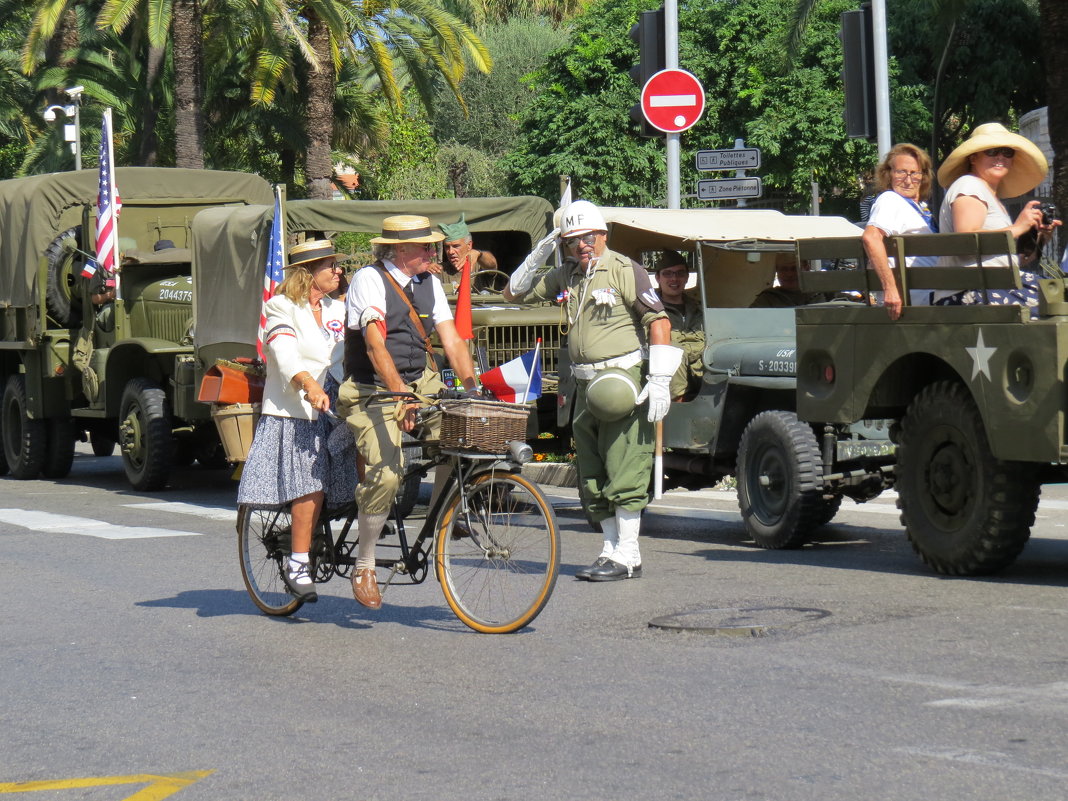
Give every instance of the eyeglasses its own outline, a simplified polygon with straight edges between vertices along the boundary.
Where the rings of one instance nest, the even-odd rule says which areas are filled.
[[[902,180],[908,178],[914,181],[920,181],[924,176],[923,172],[919,171],[910,171],[901,169],[903,170],[895,170],[891,173],[895,179]]]
[[[596,242],[596,233],[588,233],[583,235],[563,238],[562,241],[565,247],[573,247],[580,243],[593,247]]]
[[[999,148],[991,148],[983,151],[986,156],[994,158],[999,156],[1010,159],[1015,157],[1015,149],[1010,147],[1001,147]]]
[[[659,276],[666,279],[685,279],[689,277],[689,271],[685,269],[681,269],[677,270],[660,270]]]
[[[327,270],[340,272],[344,272],[344,267],[336,262],[333,262],[329,264],[324,264],[318,267],[316,267],[314,271],[317,272],[321,270]]]

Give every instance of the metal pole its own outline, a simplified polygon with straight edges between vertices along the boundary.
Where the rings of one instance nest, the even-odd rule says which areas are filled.
[[[891,133],[890,120],[886,8],[886,0],[872,0],[873,54],[874,60],[877,139],[880,160],[891,149]]]
[[[80,110],[80,95],[74,97],[73,102],[75,111],[74,114],[75,140],[74,144],[75,170],[81,170],[81,156],[82,152],[81,147]]]
[[[667,133],[665,141],[666,157],[667,201],[667,209],[679,209],[681,201],[681,185],[680,160],[681,152],[680,133]],[[665,36],[665,68],[670,69],[678,69],[678,0],[665,0],[664,8]]]

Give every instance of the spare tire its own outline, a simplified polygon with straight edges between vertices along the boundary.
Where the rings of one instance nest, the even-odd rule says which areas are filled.
[[[46,302],[48,314],[58,325],[68,328],[75,328],[81,325],[82,307],[80,295],[76,290],[77,283],[80,279],[80,272],[83,256],[65,246],[65,241],[71,240],[76,247],[79,243],[82,229],[80,225],[69,228],[54,239],[45,250],[48,268],[46,292]]]

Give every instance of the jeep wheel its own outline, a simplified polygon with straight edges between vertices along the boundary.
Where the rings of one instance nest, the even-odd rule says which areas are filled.
[[[45,254],[48,269],[46,292],[46,304],[49,315],[61,326],[67,328],[75,328],[81,324],[81,300],[75,288],[81,275],[74,270],[78,261],[76,252],[65,247],[65,241],[70,239],[76,246],[82,229],[80,225],[66,230],[54,239],[46,249]]]
[[[125,387],[120,406],[119,438],[124,468],[132,487],[139,491],[149,491],[163,488],[168,480],[172,462],[173,438],[170,412],[165,392],[149,379],[139,378],[130,381]]]
[[[956,382],[939,382],[926,387],[910,404],[902,424],[901,441],[897,454],[896,483],[905,531],[915,551],[929,567],[946,575],[981,575],[995,572],[1009,565],[1026,545],[1039,500],[1040,484],[1035,465],[997,460],[991,453],[980,414],[968,390]]]
[[[47,478],[54,479],[63,478],[70,474],[75,452],[76,432],[73,422],[69,416],[64,418],[49,418],[48,423],[48,434],[45,460],[42,466],[42,475]]]
[[[766,411],[754,417],[743,432],[739,449],[737,473],[739,505],[747,531],[759,547],[773,549],[798,547],[806,541],[808,533],[819,523],[824,506],[821,494],[822,464],[818,443],[810,427],[798,420],[795,413],[783,411]]]
[[[100,457],[107,457],[112,455],[115,448],[116,442],[109,436],[93,432],[89,436],[92,451],[95,456]]]
[[[44,420],[30,419],[27,414],[27,399],[24,375],[9,376],[0,405],[0,428],[2,432],[4,460],[13,478],[21,480],[37,479],[45,462],[48,430]]]

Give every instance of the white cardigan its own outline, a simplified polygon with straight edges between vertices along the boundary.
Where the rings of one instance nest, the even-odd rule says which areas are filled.
[[[303,397],[303,393],[291,383],[294,376],[306,370],[322,386],[329,372],[340,385],[343,378],[343,364],[345,329],[345,305],[343,301],[323,297],[322,302],[322,328],[318,325],[309,304],[298,306],[283,295],[276,295],[267,302],[264,341],[267,369],[262,406],[262,414],[311,420],[317,419],[318,413]],[[330,336],[324,335],[323,327]]]

